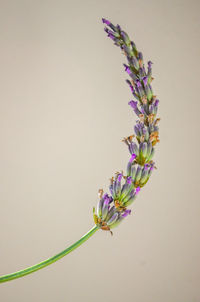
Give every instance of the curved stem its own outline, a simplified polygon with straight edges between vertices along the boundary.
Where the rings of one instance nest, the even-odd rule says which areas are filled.
[[[60,259],[74,250],[82,244],[92,236],[99,228],[96,225],[90,230],[76,242],[61,252],[56,255],[41,262],[37,264],[27,268],[23,270],[18,271],[13,273],[1,276],[0,277],[0,283],[1,283],[13,280],[14,279],[22,277],[28,274],[30,274],[51,264],[55,262]]]

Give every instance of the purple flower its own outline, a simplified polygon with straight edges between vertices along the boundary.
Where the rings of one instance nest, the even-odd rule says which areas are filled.
[[[130,215],[131,211],[132,210],[128,209],[127,210],[126,209],[122,215],[123,218],[128,217],[126,216]]]
[[[104,18],[102,18],[102,22],[108,25],[112,24],[111,23],[110,21]]]
[[[122,176],[123,176],[122,173],[120,173],[117,178],[117,181],[120,182],[121,182]]]
[[[143,80],[145,87],[147,85],[148,81],[148,77],[146,75],[144,78],[143,76]]]
[[[130,44],[130,40],[126,32],[122,31],[121,30],[121,35],[124,42],[125,43],[128,45]]]
[[[116,25],[118,26],[116,26],[119,32],[121,31],[121,28],[119,24]]]
[[[129,161],[129,162],[133,162],[136,157],[136,154],[133,153],[131,156],[131,157]]]
[[[153,63],[150,61],[148,61],[148,68],[150,69]]]
[[[130,81],[131,80],[126,79],[126,81],[130,87],[131,89],[131,91],[133,91],[133,87]]]
[[[131,90],[132,94],[134,91],[134,89],[132,85],[130,83],[129,86]]]
[[[139,154],[139,152],[137,144],[135,142],[131,142],[131,144],[129,146],[129,150],[132,156],[132,154],[135,154],[137,157]]]
[[[141,110],[140,112],[137,106],[137,101],[135,101],[131,100],[128,104],[132,107],[134,111],[137,116],[140,116],[141,112]]]
[[[125,68],[125,70],[130,76],[131,72],[130,67],[125,64],[123,64]]]
[[[138,88],[142,87],[141,82],[138,80],[136,80],[136,84]]]
[[[127,182],[128,184],[132,184],[132,178],[131,177],[127,177]]]
[[[143,106],[142,105],[141,109],[140,109],[142,114],[145,114],[145,110]]]
[[[139,60],[143,60],[143,56],[141,52],[138,53],[138,58]]]
[[[104,201],[104,204],[108,204],[110,201],[110,199],[107,193],[106,194],[105,193],[103,197]]]
[[[114,35],[112,33],[108,33],[108,37],[109,37],[113,40],[115,40],[116,39]]]
[[[138,186],[136,189],[136,193],[134,194],[138,194],[141,188]]]
[[[134,109],[137,108],[137,101],[135,101],[131,100],[128,104]]]

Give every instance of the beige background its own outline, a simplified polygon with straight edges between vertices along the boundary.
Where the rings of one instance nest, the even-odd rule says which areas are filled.
[[[129,34],[144,55],[146,61],[150,58],[154,63],[153,68],[154,80],[153,87],[161,102],[158,114],[161,118],[160,133],[161,142],[157,147],[155,158],[158,169],[154,173],[132,208],[134,213],[114,232],[113,238],[108,232],[99,231],[84,245],[52,266],[28,276],[0,286],[0,302],[79,302],[117,302],[121,301],[148,302],[200,302],[200,253],[199,232],[200,228],[199,167],[199,107],[200,34],[199,1],[127,1],[88,1],[38,1],[6,0],[0,2],[0,146],[0,274],[10,273],[41,261],[62,250],[90,229],[93,225],[92,208],[97,202],[97,192],[99,188],[108,189],[109,179],[117,170],[125,169],[129,155],[126,147],[120,140],[131,133],[135,118],[127,104],[131,97],[122,64],[125,60],[120,51],[104,33],[101,18],[106,17],[115,24],[119,23]]]

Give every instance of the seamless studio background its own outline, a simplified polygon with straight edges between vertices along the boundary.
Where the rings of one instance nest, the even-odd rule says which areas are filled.
[[[153,90],[160,100],[159,114],[161,143],[157,145],[154,159],[157,167],[148,183],[140,193],[132,208],[132,214],[115,230],[112,238],[109,232],[99,231],[84,245],[58,262],[36,273],[0,286],[0,301],[5,302],[58,302],[99,301],[112,302],[126,301],[143,302],[200,302],[200,295],[199,192],[199,71],[200,37],[199,1],[161,1],[155,0],[141,1],[87,0],[83,1],[17,0],[6,1],[0,0],[0,144],[0,256],[0,275],[13,272],[39,262],[57,253],[78,239],[93,226],[92,207],[96,205],[98,188],[108,191],[109,179],[116,171],[125,170],[129,155],[126,147],[121,141],[123,137],[132,134],[135,117],[128,105],[131,96],[123,66],[125,58],[106,36],[101,18],[108,18],[115,24],[120,24],[143,53],[146,62],[150,59],[153,63]]]

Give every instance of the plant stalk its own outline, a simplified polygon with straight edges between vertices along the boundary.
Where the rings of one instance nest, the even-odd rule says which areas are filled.
[[[43,261],[39,263],[22,270],[9,274],[1,276],[0,277],[0,283],[6,282],[15,279],[19,278],[32,273],[49,265],[57,261],[74,250],[90,238],[99,228],[99,227],[95,225],[95,226],[84,235],[76,242],[61,252],[54,256]]]

